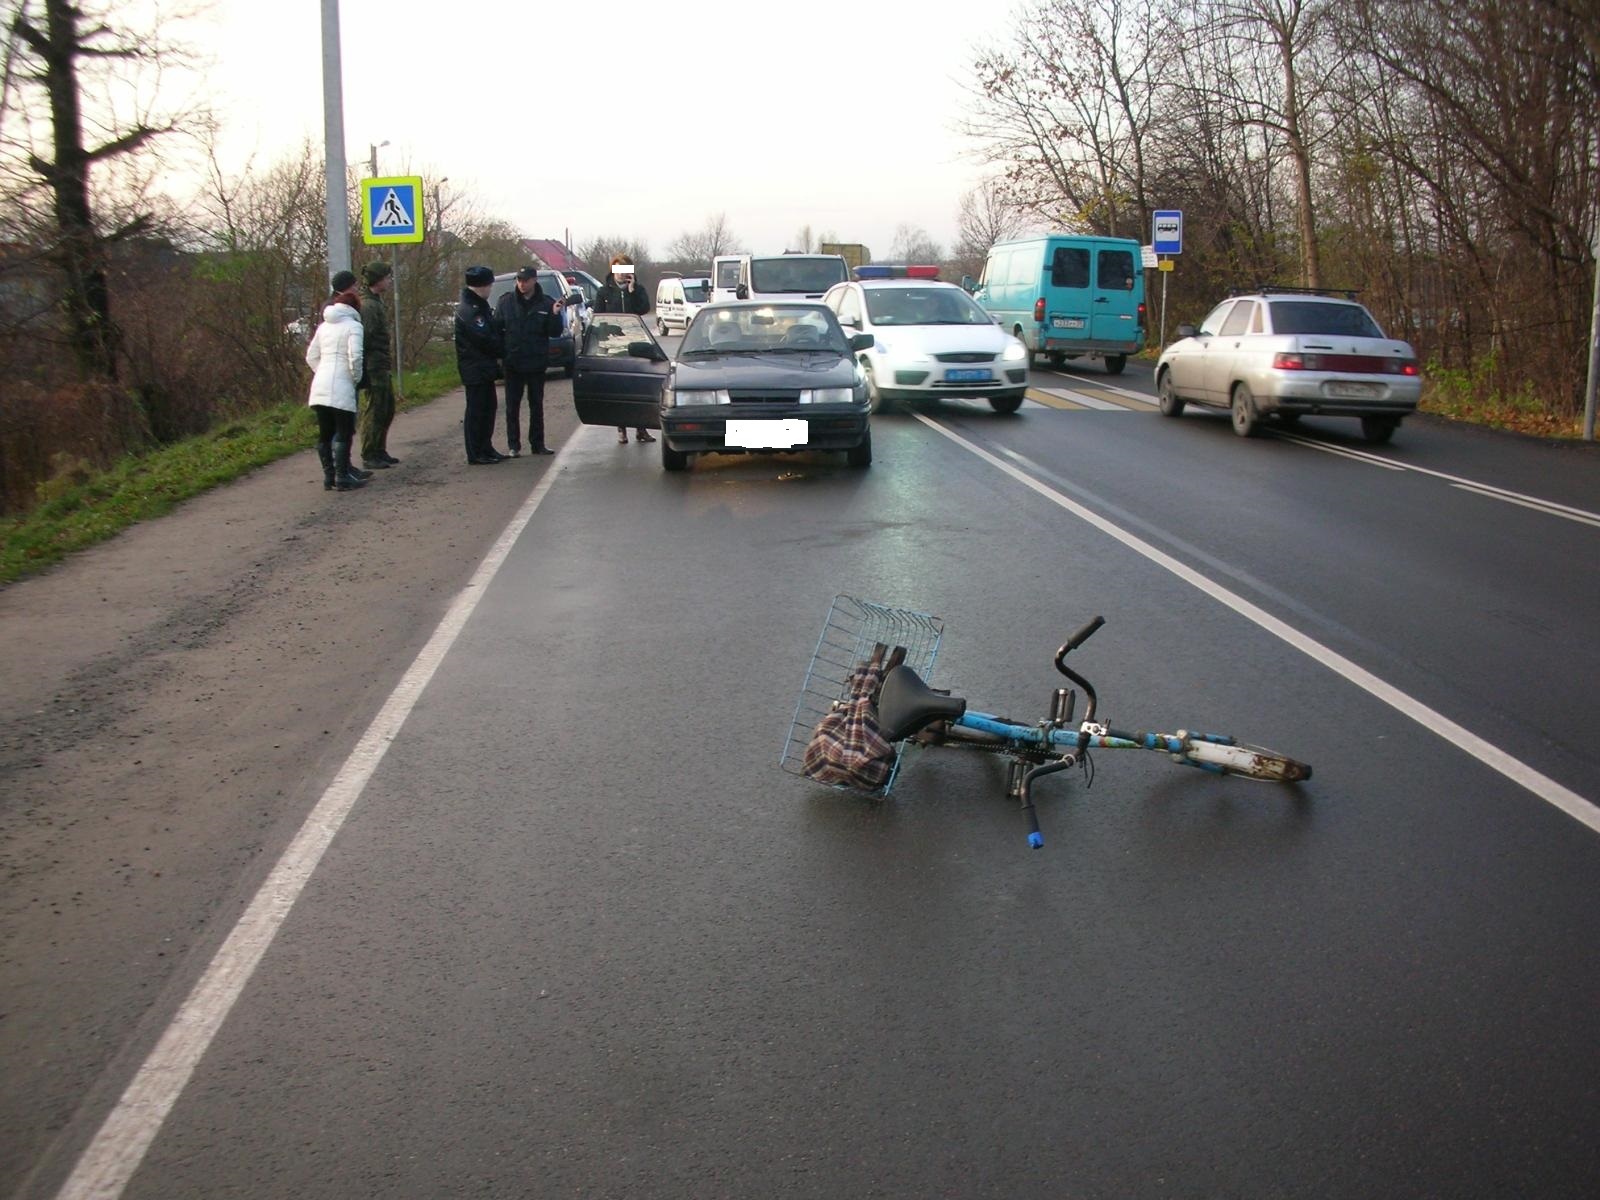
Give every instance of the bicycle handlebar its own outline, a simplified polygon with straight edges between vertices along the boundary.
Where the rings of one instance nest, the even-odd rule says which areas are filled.
[[[1060,649],[1057,656],[1058,660],[1066,654],[1078,647],[1096,632],[1099,628],[1105,624],[1104,616],[1096,616],[1086,625],[1071,637]]]
[[[1087,640],[1106,622],[1103,616],[1096,616],[1060,647],[1054,659],[1054,665],[1058,671],[1083,688],[1086,696],[1085,722],[1093,722],[1096,713],[1097,699],[1095,690],[1090,682],[1066,666],[1064,661],[1067,654]]]

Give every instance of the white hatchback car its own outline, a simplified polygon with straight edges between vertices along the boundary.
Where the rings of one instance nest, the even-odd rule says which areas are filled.
[[[1028,352],[1023,343],[996,324],[994,317],[956,285],[927,278],[880,278],[838,284],[827,292],[823,301],[834,311],[847,333],[872,333],[875,344],[857,356],[866,375],[872,411],[881,411],[897,403],[945,397],[984,398],[997,413],[1012,414],[1021,406],[1029,381]]]
[[[1265,416],[1290,424],[1305,415],[1358,416],[1366,440],[1385,443],[1420,400],[1421,378],[1415,351],[1407,342],[1387,338],[1367,309],[1352,298],[1305,289],[1268,288],[1222,301],[1197,328],[1180,324],[1177,340],[1164,351],[1155,368],[1161,413],[1177,418],[1188,403],[1230,411],[1234,431],[1241,436],[1252,436]]]

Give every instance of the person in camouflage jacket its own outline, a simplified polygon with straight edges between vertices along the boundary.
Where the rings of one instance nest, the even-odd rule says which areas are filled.
[[[365,379],[363,385],[368,397],[362,411],[361,454],[364,470],[386,469],[401,461],[389,454],[386,443],[387,435],[395,414],[395,400],[391,374],[393,358],[389,318],[382,298],[393,284],[392,268],[385,262],[372,262],[363,271],[364,284],[361,295],[361,315],[365,340]]]

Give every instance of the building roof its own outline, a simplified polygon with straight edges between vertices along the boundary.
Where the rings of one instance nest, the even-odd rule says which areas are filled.
[[[584,263],[571,252],[562,241],[553,239],[529,239],[525,238],[520,241],[521,247],[533,258],[536,264],[551,269],[560,271],[584,267]]]

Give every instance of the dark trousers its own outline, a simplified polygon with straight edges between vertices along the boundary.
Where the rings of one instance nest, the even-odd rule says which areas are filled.
[[[464,384],[465,395],[464,436],[466,454],[468,461],[487,456],[492,451],[492,438],[498,404],[495,386],[492,382]]]
[[[540,364],[526,372],[507,364],[506,370],[505,389],[506,433],[509,448],[514,452],[521,449],[520,413],[522,397],[525,389],[528,401],[528,444],[531,449],[545,445],[543,398],[545,379],[545,365]]]
[[[341,439],[347,444],[352,440],[356,419],[356,414],[346,410],[324,405],[312,405],[312,410],[317,420],[320,445],[331,447],[336,438]]]
[[[386,436],[395,416],[395,400],[391,380],[386,376],[369,383],[361,419],[361,455],[364,460],[376,460],[387,455]]]

